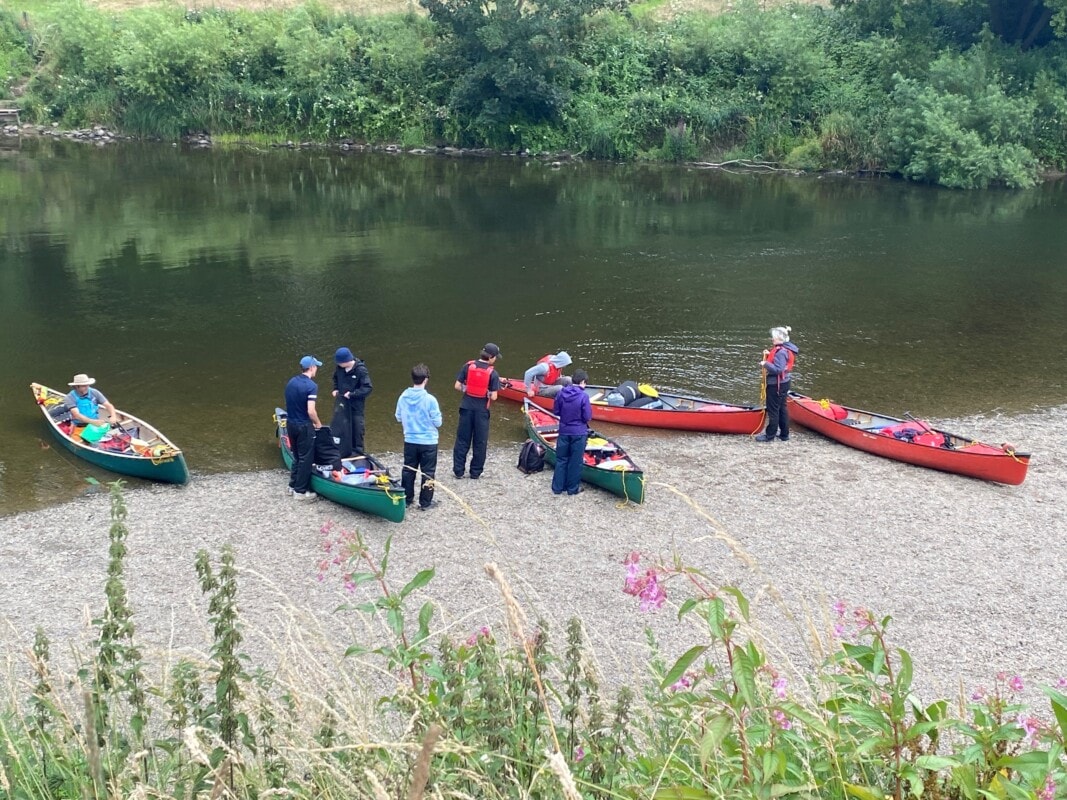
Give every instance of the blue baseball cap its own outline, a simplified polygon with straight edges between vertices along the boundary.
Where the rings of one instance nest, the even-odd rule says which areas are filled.
[[[305,370],[313,366],[322,366],[322,362],[310,355],[306,355],[300,361],[301,368]]]

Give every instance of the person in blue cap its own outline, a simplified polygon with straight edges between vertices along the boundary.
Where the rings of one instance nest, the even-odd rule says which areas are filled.
[[[300,359],[301,373],[290,379],[285,389],[285,395],[287,418],[286,429],[293,458],[288,492],[299,500],[312,500],[317,495],[309,489],[314,451],[315,431],[323,426],[316,412],[317,386],[314,379],[322,362],[309,354]]]
[[[336,368],[333,375],[333,396],[335,400],[334,414],[331,423],[331,430],[339,445],[341,457],[347,458],[353,455],[364,455],[365,411],[365,399],[374,389],[365,363],[356,357],[348,347],[340,347],[335,354]]]

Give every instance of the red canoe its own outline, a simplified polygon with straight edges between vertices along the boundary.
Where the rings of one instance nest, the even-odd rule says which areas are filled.
[[[754,434],[762,428],[764,410],[760,407],[729,404],[715,401],[657,392],[657,399],[663,403],[659,408],[616,406],[608,405],[602,398],[615,387],[587,385],[586,390],[592,401],[593,420],[625,425],[726,434]],[[502,379],[499,397],[520,403],[527,399],[541,408],[552,411],[553,398],[537,396],[527,398],[525,383],[520,379]]]
[[[990,445],[934,428],[921,420],[896,418],[856,409],[790,392],[788,402],[790,417],[798,424],[818,432],[843,444],[877,455],[915,465],[1016,486],[1024,481],[1031,455],[1017,452],[1009,445]]]

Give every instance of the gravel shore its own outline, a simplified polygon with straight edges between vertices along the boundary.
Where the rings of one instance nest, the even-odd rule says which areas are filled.
[[[531,620],[547,619],[558,643],[567,618],[580,616],[607,682],[638,683],[649,657],[643,627],[652,625],[669,660],[702,640],[698,630],[671,612],[687,595],[682,583],[668,584],[668,606],[646,615],[622,591],[624,556],[633,549],[670,560],[673,552],[720,584],[737,585],[753,600],[754,635],[765,636],[780,667],[803,667],[812,655],[811,631],[830,631],[830,603],[839,598],[893,616],[892,640],[914,656],[917,689],[926,700],[991,683],[997,670],[1019,673],[1030,688],[1066,675],[1067,585],[1064,580],[1067,407],[1023,415],[945,421],[943,427],[995,442],[1009,440],[1035,455],[1025,484],[1012,488],[917,468],[859,453],[799,429],[788,444],[758,445],[746,437],[695,436],[612,429],[650,476],[646,503],[635,507],[591,487],[579,497],[552,496],[549,472],[525,477],[514,468],[518,446],[493,447],[481,481],[453,480],[443,451],[441,505],[397,526],[320,500],[303,504],[286,497],[284,472],[196,476],[187,487],[130,488],[127,578],[141,645],[154,654],[204,650],[211,641],[192,562],[201,547],[216,557],[224,542],[234,543],[241,572],[240,599],[252,658],[276,658],[279,638],[292,638],[292,626],[319,627],[326,661],[354,639],[373,635],[371,622],[336,608],[344,599],[338,574],[317,580],[324,524],[361,532],[379,555],[388,536],[393,536],[389,575],[395,589],[422,568],[436,567],[436,577],[420,594],[437,604],[436,630],[464,637],[482,625],[501,626],[500,594],[483,572],[485,562],[498,562]],[[92,636],[87,620],[102,609],[109,522],[107,495],[92,495],[61,506],[0,519],[1,644],[14,662],[28,648],[38,625],[49,635],[56,658],[66,658]]]

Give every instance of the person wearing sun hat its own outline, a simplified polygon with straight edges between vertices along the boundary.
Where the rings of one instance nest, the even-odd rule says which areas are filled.
[[[78,373],[68,385],[73,388],[65,398],[64,405],[70,410],[73,421],[72,435],[79,438],[89,424],[117,424],[117,415],[115,407],[98,389],[92,388],[96,381],[84,373]],[[108,413],[106,419],[100,416],[101,408]]]
[[[365,454],[364,443],[365,421],[365,399],[374,389],[365,363],[356,357],[348,347],[340,347],[335,354],[336,367],[333,376],[333,390],[332,394],[335,399],[334,411],[330,426],[333,435],[337,438],[342,458]]]
[[[316,412],[317,386],[314,379],[322,362],[313,356],[307,355],[300,359],[301,372],[290,379],[285,388],[286,411],[287,415],[286,429],[293,458],[288,492],[299,500],[312,500],[317,495],[309,489],[314,451],[315,431],[323,426]]]
[[[483,347],[478,359],[466,362],[458,373],[454,387],[463,394],[459,412],[459,419],[453,453],[453,473],[456,478],[464,478],[467,455],[473,447],[470,463],[469,474],[471,479],[478,479],[482,474],[486,458],[489,433],[490,404],[497,399],[501,379],[494,368],[495,361],[502,356],[497,344],[488,343]]]

